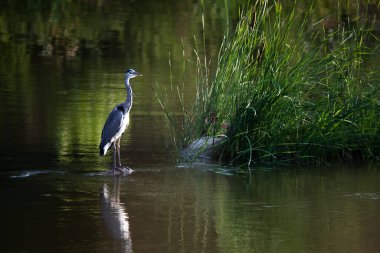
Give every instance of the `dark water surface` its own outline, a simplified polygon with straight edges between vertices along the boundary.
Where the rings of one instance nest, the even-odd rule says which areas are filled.
[[[193,100],[194,62],[190,57],[195,44],[202,41],[202,7],[206,10],[205,22],[206,32],[205,36],[207,56],[215,61],[224,30],[236,21],[238,3],[234,1],[205,1],[204,7],[199,1],[47,1],[0,1],[0,178],[1,216],[0,252],[380,252],[380,171],[378,166],[330,166],[326,168],[258,168],[250,175],[231,175],[227,168],[199,164],[190,168],[180,165],[166,154],[165,143],[166,122],[151,87],[158,85],[169,91],[172,86],[185,82],[185,104]],[[101,130],[110,110],[125,99],[123,72],[131,67],[142,73],[144,77],[132,79],[135,97],[131,115],[131,124],[122,139],[122,162],[136,171],[128,177],[114,177],[101,174],[112,165],[111,154],[99,158],[98,151]],[[330,15],[336,11],[335,1],[321,1],[316,10],[321,16]],[[180,112],[179,101],[168,96],[167,101]]]
[[[129,177],[115,177],[86,173],[71,173],[61,170],[23,171],[1,181],[2,252],[377,252],[379,248],[380,173],[375,169],[339,168],[304,170],[294,168],[271,170],[260,169],[254,172],[251,178],[238,176],[224,176],[202,168],[188,169],[171,166],[141,166]]]

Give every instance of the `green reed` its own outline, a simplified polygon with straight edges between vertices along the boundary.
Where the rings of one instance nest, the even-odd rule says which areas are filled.
[[[206,59],[201,57],[198,49],[195,50],[197,65],[196,95],[194,103],[189,110],[183,109],[184,113],[183,118],[176,119],[167,107],[162,106],[171,122],[177,148],[183,148],[202,136],[212,136],[223,134],[228,137],[217,147],[217,158],[230,163],[255,163],[293,161],[317,163],[332,160],[347,160],[358,159],[363,160],[380,159],[380,99],[379,84],[365,65],[365,61],[370,57],[370,49],[365,46],[371,38],[370,30],[361,25],[350,26],[338,25],[335,30],[324,31],[321,23],[311,24],[309,20],[312,8],[301,17],[294,10],[285,16],[281,4],[267,5],[267,1],[257,1],[253,8],[242,12],[234,33],[229,37],[225,37],[220,48],[215,76],[211,78]]]

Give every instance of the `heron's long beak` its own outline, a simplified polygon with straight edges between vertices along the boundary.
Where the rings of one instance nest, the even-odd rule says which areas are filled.
[[[138,76],[142,76],[142,74],[136,71],[135,70],[134,75]]]

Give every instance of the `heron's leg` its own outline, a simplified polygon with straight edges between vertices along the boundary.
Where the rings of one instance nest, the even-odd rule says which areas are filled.
[[[115,173],[116,163],[116,154],[117,150],[116,152],[117,147],[116,140],[113,144],[114,152],[113,151],[114,160],[113,173]]]
[[[119,167],[122,167],[121,163],[120,152],[120,145],[121,137],[117,140],[117,144],[118,156]]]

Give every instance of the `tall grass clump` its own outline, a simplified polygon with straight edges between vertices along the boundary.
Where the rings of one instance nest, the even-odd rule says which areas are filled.
[[[285,16],[280,3],[269,6],[266,1],[257,1],[253,8],[242,12],[234,33],[223,40],[217,60],[215,76],[211,78],[208,63],[196,51],[197,69],[196,94],[194,104],[188,109],[184,109],[184,114],[180,121],[172,122],[178,147],[186,147],[193,141],[201,137],[222,135],[226,136],[215,148],[217,157],[223,161],[248,164],[278,161],[295,161],[316,163],[333,160],[361,160],[380,159],[380,100],[379,83],[365,64],[370,52],[365,43],[371,39],[371,31],[358,23],[349,27],[342,24],[338,25],[335,30],[324,31],[322,23],[311,24],[309,19],[312,9],[302,16],[296,14],[295,9]]]

